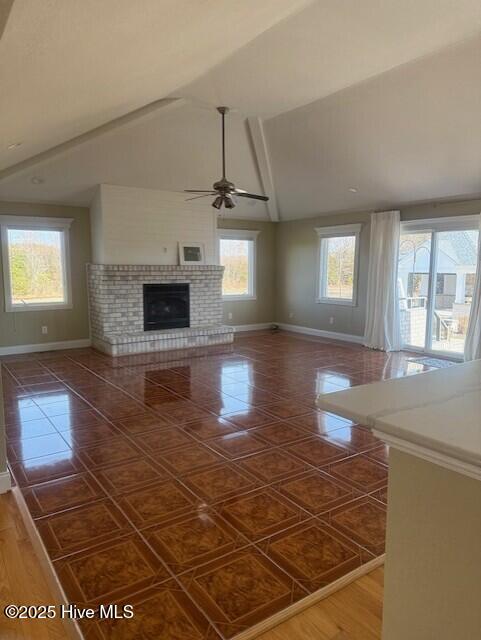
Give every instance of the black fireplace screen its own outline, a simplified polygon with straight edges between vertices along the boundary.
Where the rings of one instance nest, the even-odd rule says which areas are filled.
[[[144,317],[144,331],[186,327],[190,326],[189,284],[143,284],[143,291]]]

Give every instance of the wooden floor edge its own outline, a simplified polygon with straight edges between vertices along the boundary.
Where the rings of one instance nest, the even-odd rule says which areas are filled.
[[[231,640],[251,640],[268,631],[285,621],[338,591],[349,584],[384,564],[385,560],[385,553],[350,572],[337,580],[309,595],[279,612],[248,629],[234,636]]]
[[[57,577],[54,569],[43,542],[31,516],[19,487],[12,487],[11,492],[13,495],[34,550],[38,558],[49,586],[55,598],[62,604],[70,604]],[[62,621],[67,637],[71,640],[84,640],[83,635],[73,619],[64,618]]]

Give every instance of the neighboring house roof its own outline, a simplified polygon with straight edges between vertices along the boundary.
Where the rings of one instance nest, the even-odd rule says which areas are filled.
[[[461,266],[476,265],[477,259],[477,249],[478,233],[472,229],[451,234],[439,234],[439,247],[438,270],[442,272],[448,272],[450,268],[455,268]],[[421,273],[428,272],[429,268],[429,261],[430,241],[426,240],[423,244],[419,245],[416,250],[416,272]],[[414,250],[404,252],[400,260],[400,266],[406,269],[413,264]]]
[[[467,265],[476,264],[477,258],[477,231],[464,231],[453,234],[440,234],[439,244],[440,250],[446,254],[458,265]]]

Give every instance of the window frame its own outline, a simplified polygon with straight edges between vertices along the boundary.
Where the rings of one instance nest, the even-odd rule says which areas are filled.
[[[5,307],[5,312],[21,312],[45,310],[59,310],[72,308],[72,302],[70,242],[70,229],[73,218],[59,218],[28,216],[0,215],[0,236],[2,255],[3,276]],[[62,265],[62,273],[65,292],[65,300],[58,303],[33,303],[16,304],[12,302],[12,289],[11,285],[8,234],[8,230],[56,231],[61,232],[61,246],[63,258]]]
[[[362,227],[362,223],[356,224],[349,224],[324,227],[314,227],[318,237],[317,270],[316,295],[316,303],[321,304],[326,304],[356,307],[357,305],[359,265],[359,254],[360,236]],[[322,267],[327,263],[327,253],[325,240],[332,238],[340,238],[343,237],[354,237],[355,243],[353,273],[353,294],[351,299],[328,297],[322,294],[326,290],[328,270]]]
[[[220,246],[221,240],[245,240],[249,241],[248,260],[249,269],[248,278],[248,293],[240,295],[234,294],[230,295],[221,293],[223,302],[257,300],[257,237],[261,230],[222,229],[218,230],[217,253],[217,261],[220,266]]]

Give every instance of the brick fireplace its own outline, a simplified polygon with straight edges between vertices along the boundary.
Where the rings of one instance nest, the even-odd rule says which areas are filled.
[[[222,281],[223,267],[215,265],[190,265],[186,266],[164,265],[120,265],[92,264],[88,267],[88,283],[92,345],[104,353],[114,356],[229,343],[233,341],[233,328],[222,324]],[[145,330],[144,291],[148,285],[178,285],[170,291],[188,290],[188,326],[161,329]],[[160,316],[164,316],[169,307],[164,305],[160,310]],[[150,287],[150,291],[154,291],[156,287]]]

